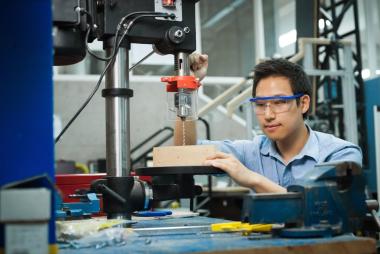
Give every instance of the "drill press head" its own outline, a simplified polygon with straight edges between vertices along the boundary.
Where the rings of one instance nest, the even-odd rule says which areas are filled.
[[[197,119],[197,90],[199,86],[199,83],[194,76],[174,76],[170,77],[164,77],[160,80],[167,83],[167,88],[166,86],[167,94],[168,117],[171,121],[180,118],[184,121],[189,120],[193,120]]]
[[[198,118],[197,109],[197,105],[198,97],[197,93],[200,85],[198,79],[191,75],[189,54],[184,52],[179,51],[174,54],[174,65],[177,76],[167,77],[160,78],[162,82],[166,82],[167,99],[168,111],[168,120],[175,120],[180,117],[182,121],[191,120],[195,120]]]
[[[199,81],[195,77],[191,75],[189,54],[184,52],[178,52],[174,54],[175,58],[174,67],[175,65],[176,76],[166,77],[161,78],[161,82],[166,82],[168,114],[168,120],[175,120],[179,117],[182,121],[191,120],[197,120],[197,91],[200,85]]]

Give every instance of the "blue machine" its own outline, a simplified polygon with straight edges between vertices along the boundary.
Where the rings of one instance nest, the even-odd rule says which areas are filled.
[[[379,209],[376,201],[366,202],[365,189],[365,180],[360,167],[354,163],[346,162],[337,162],[318,165],[305,176],[304,180],[300,181],[294,185],[288,187],[288,193],[280,194],[257,194],[248,196],[244,209],[243,215],[250,223],[285,223],[285,227],[279,229],[277,233],[283,237],[324,237],[347,233],[361,231],[368,212]]]
[[[100,213],[100,201],[95,193],[89,193],[81,195],[75,195],[76,198],[80,198],[80,202],[64,203],[61,197],[57,191],[55,194],[55,214],[57,219],[74,218],[80,218],[89,217],[93,214]]]
[[[0,27],[3,35],[0,41],[0,54],[3,60],[0,64],[0,105],[1,111],[0,124],[1,128],[0,137],[0,186],[39,175],[46,174],[52,179],[54,178],[54,154],[53,131],[53,97],[52,64],[53,60],[52,51],[52,12],[51,1],[45,0],[37,1],[3,1],[0,18]],[[49,244],[55,244],[55,229],[54,212],[52,211],[49,227]],[[3,245],[3,228],[0,224],[0,250]]]
[[[373,107],[380,105],[380,96],[379,98],[380,90],[380,77],[378,77],[373,79],[367,80],[366,79],[364,88],[365,96],[365,114],[367,125],[366,127],[367,131],[367,137],[368,145],[367,149],[368,161],[368,170],[365,170],[368,187],[370,192],[374,193],[377,191],[376,178],[376,152],[375,143],[376,131],[374,127],[374,118]]]

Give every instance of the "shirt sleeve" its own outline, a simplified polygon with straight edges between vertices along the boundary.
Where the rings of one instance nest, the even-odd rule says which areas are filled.
[[[245,141],[243,140],[239,140],[233,141],[229,140],[219,141],[199,140],[198,140],[197,144],[202,145],[216,145],[218,150],[222,152],[234,155],[238,160],[244,164],[245,158],[244,151]]]
[[[351,161],[357,163],[361,168],[362,166],[362,162],[363,158],[361,150],[359,147],[353,145],[351,146],[347,146],[343,148],[332,153],[326,160],[327,161]]]

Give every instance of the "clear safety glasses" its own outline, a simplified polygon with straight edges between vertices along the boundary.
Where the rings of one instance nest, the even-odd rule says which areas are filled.
[[[254,112],[258,115],[262,115],[266,113],[265,112],[266,108],[270,108],[272,112],[277,113],[281,113],[289,111],[291,106],[291,101],[298,98],[302,97],[305,93],[299,93],[294,95],[288,96],[278,96],[260,97],[252,98],[251,97],[250,102],[252,102]]]

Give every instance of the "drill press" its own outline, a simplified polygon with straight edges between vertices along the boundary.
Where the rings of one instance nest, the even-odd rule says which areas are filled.
[[[93,183],[92,190],[103,193],[104,209],[109,218],[130,218],[133,211],[148,209],[153,199],[162,200],[176,198],[192,198],[201,191],[194,183],[192,175],[200,172],[191,169],[184,170],[180,168],[177,172],[186,172],[187,176],[183,178],[177,183],[165,186],[151,186],[145,182],[136,180],[131,175],[129,100],[133,95],[133,90],[129,89],[128,54],[131,43],[152,44],[161,54],[171,54],[175,55],[176,76],[163,78],[163,81],[168,82],[168,90],[173,91],[172,96],[173,101],[169,107],[173,113],[184,121],[196,118],[196,91],[199,85],[195,78],[191,76],[188,60],[188,55],[195,50],[195,4],[198,0],[134,0],[122,1],[106,0],[102,1],[90,0],[69,1],[65,0],[54,0],[54,59],[56,65],[72,64],[81,61],[86,53],[87,42],[96,38],[103,42],[103,47],[107,54],[105,71],[106,85],[101,94],[106,99],[106,145],[107,177]],[[145,169],[141,169],[140,174],[153,175]],[[207,170],[220,174],[219,170],[207,168]],[[170,174],[177,174],[170,169]]]

